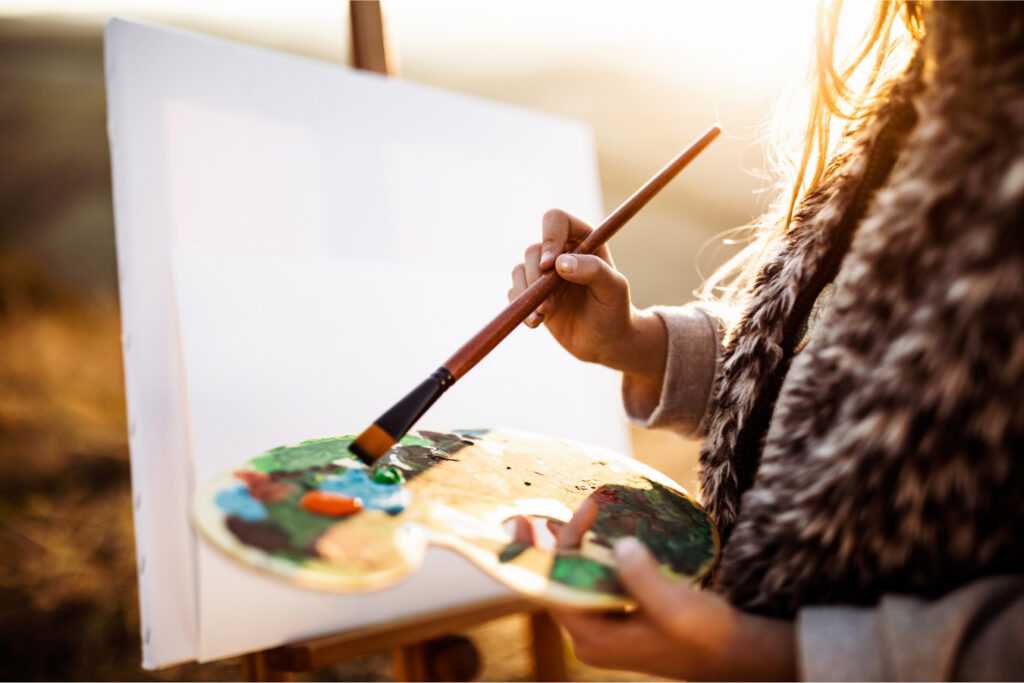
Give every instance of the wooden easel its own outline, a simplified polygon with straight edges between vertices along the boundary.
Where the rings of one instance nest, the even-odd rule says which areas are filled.
[[[526,617],[531,635],[531,649],[535,681],[563,681],[567,679],[563,640],[559,627],[545,610],[520,597],[513,596],[405,619],[398,621],[317,638],[243,655],[241,659],[241,679],[249,681],[289,681],[293,673],[317,670],[379,652],[392,651],[395,680],[414,681],[471,680],[478,672],[479,658],[471,642],[457,634],[461,631],[495,619],[520,614]],[[350,0],[349,9],[353,67],[387,75],[392,73],[388,62],[380,0]]]
[[[292,673],[316,670],[380,652],[392,651],[395,680],[416,681],[469,680],[476,675],[479,662],[471,641],[456,635],[461,631],[492,620],[517,614],[526,616],[532,637],[530,648],[533,660],[534,679],[538,681],[563,681],[567,678],[562,637],[558,626],[547,613],[525,599],[514,596],[450,609],[444,612],[413,617],[394,622],[321,637],[244,655],[242,659],[241,679],[252,681],[288,681]]]

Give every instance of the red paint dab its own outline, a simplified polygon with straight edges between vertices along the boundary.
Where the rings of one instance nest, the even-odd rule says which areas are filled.
[[[346,516],[359,512],[362,508],[362,500],[336,493],[321,491],[310,491],[301,496],[300,505],[309,512],[326,516]]]
[[[292,493],[292,486],[286,483],[273,481],[265,474],[250,470],[241,470],[234,472],[234,476],[248,485],[250,495],[257,500],[265,502],[278,502],[287,498]]]

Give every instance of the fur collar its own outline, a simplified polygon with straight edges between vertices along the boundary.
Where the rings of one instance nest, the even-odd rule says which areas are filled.
[[[1024,545],[1013,532],[1024,520],[1024,480],[1019,463],[1024,437],[1024,247],[1024,60],[1020,50],[989,60],[959,32],[954,11],[931,18],[922,57],[895,86],[879,114],[850,134],[826,181],[802,203],[794,228],[783,238],[754,284],[747,311],[730,333],[709,406],[708,431],[701,456],[703,499],[726,540],[715,582],[738,605],[770,614],[791,615],[800,605],[843,601],[870,605],[887,590],[937,595],[970,579],[998,571],[1021,571]],[[911,104],[919,121],[903,143],[901,157],[862,218],[835,281],[835,291],[818,335],[787,369],[786,336],[802,298],[835,248],[838,228],[852,209],[873,149],[895,115]],[[736,451],[771,382],[785,372],[777,398],[768,404],[770,424],[747,488]],[[1004,44],[1022,44],[1019,21]]]

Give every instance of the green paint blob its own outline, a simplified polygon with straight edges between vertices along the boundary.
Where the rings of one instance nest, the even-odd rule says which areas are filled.
[[[373,483],[382,484],[394,485],[406,483],[404,477],[399,469],[393,466],[386,466],[374,472],[372,479]]]
[[[550,578],[555,581],[572,587],[581,590],[606,593],[617,595],[626,595],[613,568],[586,557],[571,555],[557,554],[550,570]]]
[[[349,449],[349,445],[354,439],[353,435],[310,440],[303,442],[296,446],[275,448],[251,460],[250,465],[255,469],[264,473],[276,471],[291,472],[330,465],[333,461],[344,458],[357,459]]]
[[[406,446],[423,446],[430,447],[434,446],[434,442],[414,434],[405,434],[399,442],[399,444]]]
[[[499,562],[504,563],[510,562],[523,553],[528,548],[532,546],[521,543],[514,542],[510,543],[502,549],[498,556]]]

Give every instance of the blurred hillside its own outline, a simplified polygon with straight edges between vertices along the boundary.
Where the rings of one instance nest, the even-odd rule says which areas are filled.
[[[0,678],[11,680],[218,680],[237,676],[232,662],[176,667],[151,674],[138,668],[138,622],[116,286],[117,282],[104,100],[101,26],[98,21],[0,18],[0,299],[0,545]],[[413,49],[402,51],[402,78],[585,120],[595,128],[606,208],[613,208],[679,149],[716,119],[724,101],[688,90],[684,77],[648,76],[579,59],[568,63],[525,62],[497,72],[467,62],[455,69]],[[748,221],[759,209],[753,191],[763,183],[742,170],[761,167],[760,155],[743,123],[732,129],[725,115],[726,131],[740,136],[722,140],[637,218],[637,225],[612,243],[619,267],[629,276],[638,304],[685,302],[701,279],[696,266],[698,251],[719,232]],[[691,487],[695,445],[653,435],[638,435],[638,455]],[[516,681],[526,675],[522,643],[494,629],[476,634],[498,661],[483,677]],[[310,677],[315,679],[374,680],[388,677],[387,657],[371,659]],[[577,667],[572,675],[581,680],[622,680],[624,675]],[[284,38],[276,47],[323,57],[323,49]],[[705,274],[724,258],[726,250],[711,248],[700,258]],[[245,40],[245,32],[178,23]],[[743,107],[766,105],[755,92]]]
[[[59,24],[8,20],[0,21],[0,157],[5,160],[0,171],[0,249],[32,258],[72,286],[91,293],[109,295],[116,290],[116,275],[108,150],[106,140],[102,47],[98,30]]]

